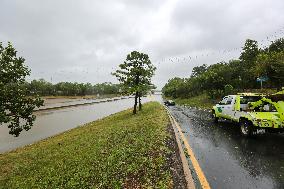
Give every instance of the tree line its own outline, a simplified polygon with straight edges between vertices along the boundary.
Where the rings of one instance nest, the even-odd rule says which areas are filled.
[[[26,90],[27,88],[28,95],[32,96],[36,95],[45,96],[77,96],[94,95],[113,94],[117,94],[121,92],[121,85],[119,84],[115,84],[108,82],[101,83],[93,85],[90,83],[65,82],[61,82],[54,84],[43,79],[38,79],[40,80],[33,80],[30,82],[26,82],[24,83]]]
[[[170,79],[162,89],[164,95],[169,97],[178,98],[187,98],[205,93],[207,93],[210,98],[216,98],[230,93],[234,90],[241,91],[247,89],[255,89],[260,88],[260,81],[263,81],[263,88],[272,88],[281,89],[284,85],[284,37],[271,42],[271,43],[268,47],[260,48],[257,41],[249,39],[246,40],[241,52],[239,59],[233,59],[227,62],[220,62],[216,64],[209,65],[203,64],[203,65],[194,67],[191,74],[188,78],[179,78],[177,77]]]

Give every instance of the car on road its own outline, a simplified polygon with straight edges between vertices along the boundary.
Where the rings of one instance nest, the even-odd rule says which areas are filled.
[[[163,103],[167,106],[175,106],[175,102],[172,100],[167,100]]]
[[[240,127],[241,134],[245,136],[250,136],[254,134],[259,130],[262,130],[272,132],[284,132],[284,94],[277,93],[273,95],[267,95],[252,93],[241,93],[241,94],[225,96],[221,101],[212,108],[212,116],[215,122],[218,122],[219,119],[231,120],[232,121],[237,122]]]

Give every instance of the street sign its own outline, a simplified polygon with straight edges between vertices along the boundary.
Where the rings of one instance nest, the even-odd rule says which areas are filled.
[[[266,76],[262,76],[257,78],[257,82],[264,82],[268,80],[268,77]]]
[[[262,82],[266,82],[268,79],[268,77],[266,76],[260,76],[262,77],[258,77],[256,81],[261,83],[261,90],[262,88]]]

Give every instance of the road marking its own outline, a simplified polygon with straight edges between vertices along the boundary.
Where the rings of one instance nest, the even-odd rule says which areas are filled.
[[[181,142],[177,128],[175,125],[174,121],[172,117],[169,112],[167,112],[175,135],[176,141],[178,145],[180,157],[182,162],[184,174],[185,175],[185,179],[187,183],[187,189],[194,189],[196,188],[193,179],[188,163],[188,161],[185,155]]]
[[[173,120],[178,130],[182,140],[183,140],[184,144],[191,161],[197,175],[199,179],[201,185],[203,189],[209,189],[211,188],[200,166],[196,158],[195,157],[194,153],[191,148],[183,133],[181,128],[177,122],[168,110],[169,114]]]

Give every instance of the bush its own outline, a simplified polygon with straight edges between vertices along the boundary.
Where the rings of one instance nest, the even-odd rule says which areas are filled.
[[[224,91],[224,96],[227,95],[232,94],[234,89],[232,85],[228,84],[226,86],[225,84]]]

